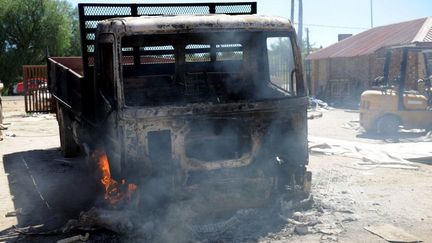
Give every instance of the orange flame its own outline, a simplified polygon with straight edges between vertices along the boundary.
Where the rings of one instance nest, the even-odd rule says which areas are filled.
[[[111,175],[109,165],[109,161],[107,156],[105,152],[101,151],[96,151],[96,155],[98,159],[98,164],[101,174],[101,178],[100,180],[103,185],[105,189],[105,193],[104,198],[112,205],[116,205],[121,202],[126,200],[130,200],[134,192],[136,191],[137,187],[136,185],[131,183],[127,184],[125,179],[121,179],[119,184],[116,180],[111,178]]]

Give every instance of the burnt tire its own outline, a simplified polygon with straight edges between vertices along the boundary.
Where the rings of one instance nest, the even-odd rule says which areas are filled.
[[[73,137],[73,134],[71,126],[71,121],[67,112],[59,105],[57,105],[57,118],[59,126],[60,141],[61,147],[61,151],[63,156],[68,158],[73,157],[75,157],[79,155],[80,151],[79,145],[76,143]]]
[[[377,124],[376,128],[377,133],[383,135],[396,135],[399,129],[400,123],[399,119],[395,116],[391,115],[385,115],[377,120]]]

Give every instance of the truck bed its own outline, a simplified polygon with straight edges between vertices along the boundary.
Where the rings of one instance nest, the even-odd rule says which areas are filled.
[[[82,57],[49,57],[48,60],[48,86],[55,100],[63,106],[76,113],[82,113],[82,86],[84,81],[83,70]]]
[[[83,68],[82,57],[51,57],[48,59],[50,59],[56,63],[65,67],[66,68],[70,69],[74,72],[80,76],[83,76]]]

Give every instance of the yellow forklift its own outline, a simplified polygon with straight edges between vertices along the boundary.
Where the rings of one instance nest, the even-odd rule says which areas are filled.
[[[431,74],[432,52],[432,44],[428,43],[417,43],[412,45],[396,46],[387,48],[386,51],[383,76],[374,80],[373,89],[364,91],[361,96],[360,109],[360,125],[368,132],[375,132],[379,134],[386,135],[396,134],[401,126],[406,129],[410,129],[417,128],[421,129],[432,130],[432,105],[431,84],[432,78]],[[406,90],[407,72],[410,53],[415,53],[417,58],[422,55],[424,62],[426,78],[417,80],[417,90]],[[389,74],[392,58],[397,53],[401,53],[401,58],[399,74],[396,78],[389,80]]]

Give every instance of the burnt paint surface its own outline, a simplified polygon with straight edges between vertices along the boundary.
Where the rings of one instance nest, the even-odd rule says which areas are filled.
[[[120,153],[123,149],[123,173],[132,174],[140,179],[140,183],[162,188],[163,195],[151,195],[146,202],[155,200],[159,203],[167,195],[180,195],[187,198],[204,212],[210,207],[215,211],[259,206],[266,202],[278,187],[291,186],[302,186],[304,173],[308,158],[306,137],[307,133],[305,108],[306,98],[294,98],[290,100],[258,102],[243,106],[239,104],[210,105],[195,104],[190,107],[164,107],[156,114],[142,108],[125,110],[119,122],[120,140],[125,142],[118,148]],[[191,112],[180,115],[180,111],[189,110]]]
[[[297,101],[295,105],[289,104],[295,99],[301,100],[305,98],[294,98],[293,100],[278,102],[268,101],[264,104],[249,104],[249,107],[244,107],[240,104],[232,104],[218,105],[214,107],[210,105],[190,105],[193,107],[167,108],[161,110],[158,117],[154,112],[152,117],[143,115],[141,109],[131,109],[125,112],[124,117],[120,122],[120,126],[123,131],[123,140],[125,141],[126,161],[131,164],[144,164],[151,170],[153,162],[150,155],[149,134],[159,131],[170,131],[172,159],[180,164],[182,169],[188,171],[211,170],[223,168],[234,168],[251,164],[258,156],[272,158],[278,156],[293,165],[303,165],[307,163],[306,135],[305,113],[301,107],[305,105]],[[177,114],[185,110],[191,110],[181,115]],[[222,148],[215,153],[214,148]]]
[[[109,151],[110,163],[116,174],[138,180],[144,196],[142,202],[148,206],[158,206],[168,195],[192,202],[199,208],[211,207],[222,209],[258,206],[268,199],[278,189],[289,187],[293,189],[302,187],[308,161],[306,112],[307,102],[303,89],[301,67],[299,59],[295,59],[295,72],[290,72],[290,76],[297,75],[297,93],[289,94],[270,85],[260,85],[268,82],[267,63],[262,57],[266,50],[263,43],[267,34],[264,29],[272,30],[272,19],[264,19],[266,28],[255,28],[258,34],[241,32],[245,39],[230,37],[241,42],[243,46],[243,60],[228,62],[219,67],[223,70],[214,70],[217,62],[209,62],[204,65],[188,64],[193,71],[187,72],[184,57],[185,47],[175,49],[176,61],[170,66],[161,63],[161,73],[146,74],[146,80],[150,77],[160,85],[176,83],[185,85],[193,72],[203,74],[206,85],[211,86],[213,77],[215,82],[242,81],[248,84],[243,87],[246,92],[241,97],[237,91],[232,96],[224,99],[223,93],[217,94],[219,85],[212,88],[214,95],[204,95],[195,102],[177,104],[176,102],[159,103],[159,93],[155,95],[158,99],[149,104],[124,101],[126,96],[138,91],[134,85],[130,90],[125,87],[127,81],[140,81],[129,76],[137,76],[137,70],[131,70],[135,67],[142,67],[136,63],[123,65],[123,76],[115,71],[111,79],[119,86],[116,91],[118,108],[109,114],[106,124],[105,146]],[[283,28],[286,32],[274,35],[295,37],[289,24],[285,23]],[[156,37],[143,36],[135,38],[141,42],[159,43]],[[212,38],[219,40],[218,35],[201,33],[201,39],[211,42]],[[157,88],[163,97],[171,98],[170,88],[163,89]],[[293,40],[294,55],[299,56],[297,46]],[[133,36],[128,39],[131,46],[137,44]],[[121,61],[115,56],[114,61],[121,65]],[[165,73],[168,66],[173,73]],[[261,95],[246,95],[255,92]],[[168,33],[179,33],[176,29]],[[122,52],[118,45],[115,50]],[[183,39],[182,46],[188,42]],[[208,25],[209,31],[214,26]],[[149,92],[149,86],[144,91]]]
[[[95,80],[92,79],[93,68],[87,70],[86,78],[79,77],[75,83],[85,84],[83,98],[73,96],[78,102],[66,100],[75,116],[78,138],[92,147],[104,146],[109,158],[113,178],[133,178],[140,181],[139,188],[143,197],[142,203],[158,208],[168,195],[194,204],[197,211],[206,207],[223,209],[258,206],[268,199],[277,187],[289,186],[291,189],[302,186],[308,161],[306,108],[307,102],[302,76],[300,54],[295,41],[295,33],[289,21],[278,18],[254,16],[235,17],[223,16],[177,16],[179,17],[134,18],[107,20],[99,24],[96,32],[94,66]],[[183,56],[188,39],[195,32],[199,32],[198,44],[211,44],[210,59],[216,57],[214,47],[220,44],[242,44],[243,60],[233,60],[217,67],[215,61],[194,65],[186,64],[186,58],[176,58],[168,75],[163,65],[159,74],[153,65],[147,78],[184,83],[203,74],[208,87],[211,80],[227,82],[226,87],[214,86],[214,90],[234,89],[228,85],[233,80],[250,82],[244,86],[245,94],[236,91],[226,97],[216,92],[210,97],[206,94],[196,102],[183,104],[168,103],[163,105],[157,100],[149,106],[142,106],[139,102],[135,108],[128,105],[123,94],[130,94],[124,85],[126,69],[140,65],[140,44],[167,45],[167,36],[172,35],[173,40],[181,39],[172,55]],[[296,76],[297,84],[293,93],[282,92],[274,87],[259,85],[269,81],[268,64],[264,59],[267,54],[264,41],[267,36],[290,37],[293,47],[292,54],[295,58],[295,69],[288,73],[291,77]],[[131,38],[129,50],[122,51],[122,37]],[[125,65],[122,55],[133,52],[130,62]],[[262,96],[248,96],[248,94],[265,90]],[[280,94],[263,101],[258,100],[276,93]],[[238,51],[238,45],[225,48]],[[137,74],[131,70],[130,75],[141,76]],[[70,73],[66,69],[62,67],[63,73]],[[137,33],[141,34],[140,38],[133,37]],[[187,75],[187,66],[192,68]],[[234,42],[226,41],[229,36]],[[77,108],[83,106],[83,113]],[[199,69],[207,66],[206,70]]]

